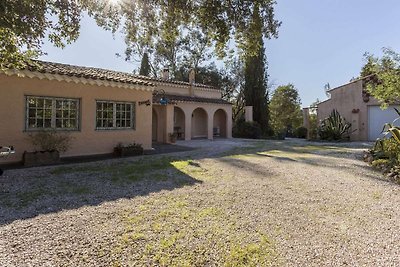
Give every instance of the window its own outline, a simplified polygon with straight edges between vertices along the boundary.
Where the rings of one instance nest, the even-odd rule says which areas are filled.
[[[56,98],[50,97],[44,97],[28,96],[26,99],[27,106],[26,125],[26,130],[41,130],[45,129],[68,130],[79,130],[79,100],[77,99]]]
[[[134,103],[120,102],[100,101],[96,101],[96,129],[134,129]]]

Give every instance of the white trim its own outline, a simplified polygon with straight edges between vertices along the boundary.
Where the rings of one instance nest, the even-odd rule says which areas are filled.
[[[45,79],[48,80],[64,81],[69,82],[93,85],[111,87],[123,88],[135,90],[149,91],[152,92],[156,89],[154,85],[143,85],[126,83],[104,80],[87,78],[64,75],[46,73],[42,73],[34,71],[22,70],[9,70],[5,71],[0,71],[0,73],[3,73],[8,76],[16,76],[30,78],[37,78],[41,80]]]

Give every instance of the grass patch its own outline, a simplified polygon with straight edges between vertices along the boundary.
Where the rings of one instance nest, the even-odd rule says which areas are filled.
[[[17,193],[16,196],[18,204],[17,207],[20,208],[25,207],[31,204],[40,198],[47,194],[47,191],[41,188],[39,189],[35,189],[30,191],[20,192]]]
[[[262,266],[270,266],[272,263],[272,257],[271,257],[274,253],[273,248],[273,244],[263,235],[258,243],[253,243],[246,245],[242,245],[234,244],[231,249],[227,258],[226,258],[224,266],[229,267],[239,267]]]
[[[110,257],[117,258],[124,257],[129,262],[134,262],[138,265],[149,266],[204,266],[208,265],[225,266],[267,266],[274,261],[276,255],[273,244],[264,234],[250,233],[238,233],[239,229],[243,229],[242,221],[233,214],[213,205],[205,206],[190,202],[190,195],[179,195],[177,196],[163,196],[159,198],[150,200],[142,205],[137,209],[125,210],[121,218],[124,225],[125,232],[121,233],[119,240],[111,251]],[[187,163],[179,163],[178,165],[189,167]]]

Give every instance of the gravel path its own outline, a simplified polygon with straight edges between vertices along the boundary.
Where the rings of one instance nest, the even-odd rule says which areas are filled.
[[[370,144],[356,143],[335,145],[294,140],[277,141],[218,140],[214,141],[192,141],[181,144],[198,149],[172,154],[110,160],[100,162],[7,171],[0,181],[0,266],[220,266],[400,266],[400,187],[388,181],[360,160],[363,150]]]

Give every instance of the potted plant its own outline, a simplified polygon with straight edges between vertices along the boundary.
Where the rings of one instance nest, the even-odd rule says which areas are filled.
[[[143,150],[144,152],[142,145],[137,143],[133,143],[126,145],[121,144],[123,143],[119,143],[114,149],[114,155],[120,157],[132,156],[143,155]]]
[[[169,133],[169,138],[171,143],[176,143],[177,137],[177,133]]]
[[[24,166],[37,166],[53,164],[60,162],[60,153],[66,152],[70,148],[72,138],[67,134],[61,134],[52,129],[48,131],[40,131],[29,135],[29,139],[32,144],[37,150],[30,152],[25,151],[23,155],[23,162]]]

